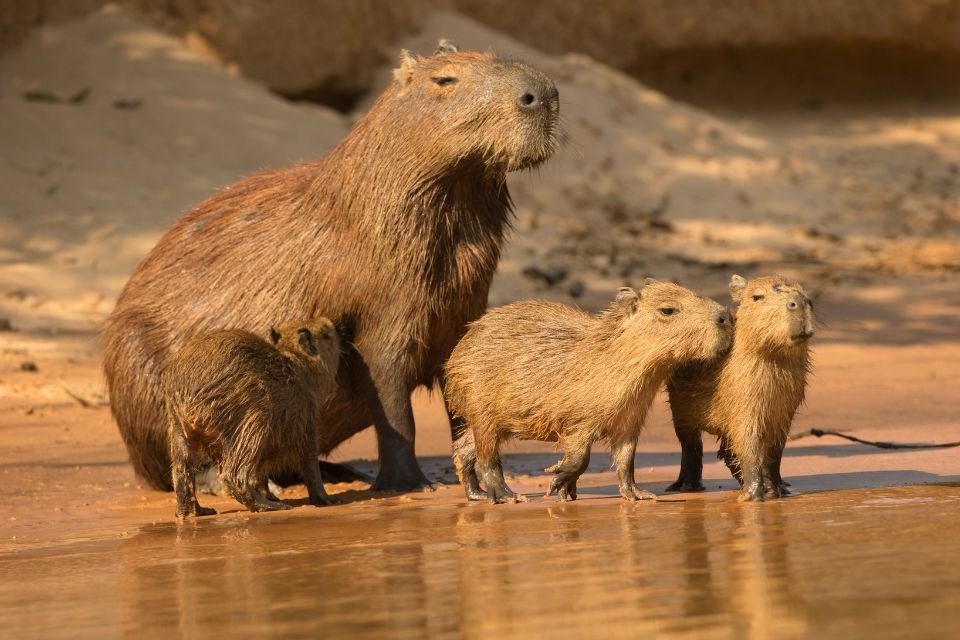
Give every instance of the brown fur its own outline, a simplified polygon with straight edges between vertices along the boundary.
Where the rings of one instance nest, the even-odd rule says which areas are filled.
[[[576,498],[576,480],[586,467],[592,442],[605,438],[610,442],[618,472],[621,494],[628,499],[653,496],[636,488],[633,477],[633,461],[637,438],[656,391],[676,365],[693,359],[710,358],[730,347],[730,317],[722,306],[677,285],[650,281],[639,294],[628,288],[622,288],[615,303],[597,316],[564,305],[537,301],[522,301],[491,311],[471,325],[446,364],[448,406],[452,412],[464,418],[473,436],[455,442],[455,457],[468,498],[484,498],[477,482],[486,484],[486,497],[498,502],[517,498],[504,484],[498,455],[500,442],[507,437],[558,442],[565,456],[555,468],[553,487],[563,499]]]
[[[405,489],[428,483],[416,463],[410,393],[415,387],[441,382],[442,365],[470,321],[482,315],[512,211],[505,173],[537,165],[553,154],[558,136],[558,95],[552,82],[537,70],[484,53],[458,52],[446,44],[439,54],[419,59],[404,53],[394,81],[344,141],[317,162],[251,176],[219,192],[182,217],[136,269],[106,324],[104,364],[112,410],[137,472],[158,488],[170,488],[170,463],[160,392],[171,356],[191,334],[224,326],[259,332],[292,317],[310,317],[322,311],[351,345],[345,350],[335,397],[318,423],[318,450],[325,455],[346,439],[373,423],[377,430],[380,460],[376,489]]]
[[[206,462],[217,463],[223,485],[239,501],[253,511],[289,508],[263,492],[270,471],[298,467],[306,483],[311,504],[320,505],[329,502],[320,477],[315,432],[316,420],[334,387],[341,343],[332,323],[325,318],[288,323],[270,332],[273,345],[245,330],[217,330],[193,336],[172,358],[165,378],[164,391],[173,469],[172,478],[177,497],[178,516],[202,515],[214,513],[196,503],[194,465]]]
[[[778,497],[788,491],[780,475],[780,462],[795,412],[803,401],[810,362],[808,342],[814,331],[813,305],[801,287],[780,277],[762,277],[746,282],[738,275],[731,279],[731,296],[739,306],[735,321],[733,348],[728,355],[712,363],[695,363],[677,369],[667,386],[675,428],[683,449],[680,477],[670,490],[702,490],[702,430],[718,436],[721,443],[720,455],[741,483],[740,500],[763,499],[765,494]]]

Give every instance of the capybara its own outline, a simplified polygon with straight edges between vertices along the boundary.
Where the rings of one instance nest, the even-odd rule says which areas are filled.
[[[675,429],[682,448],[681,467],[678,479],[667,490],[702,491],[702,430],[715,435],[720,441],[719,457],[723,459],[741,485],[740,500],[763,500],[765,496],[779,497],[789,492],[780,472],[781,459],[795,412],[804,399],[807,375],[810,368],[809,339],[814,335],[815,323],[812,303],[800,285],[778,277],[761,277],[748,281],[735,274],[730,281],[730,293],[738,308],[735,319],[733,348],[724,357],[711,362],[689,364],[677,369],[669,380],[667,388]]]
[[[470,321],[481,316],[513,212],[505,174],[537,165],[553,155],[559,139],[558,91],[546,75],[522,63],[502,60],[489,53],[461,52],[445,41],[438,52],[425,58],[403,53],[392,82],[348,136],[321,160],[250,176],[217,193],[180,218],[138,266],[120,296],[104,330],[104,365],[112,411],[137,472],[155,487],[170,489],[170,462],[161,391],[171,356],[191,334],[229,326],[260,334],[285,319],[323,314],[331,319],[345,342],[335,396],[317,422],[318,451],[323,455],[371,424],[376,428],[380,466],[374,490],[406,490],[429,484],[416,462],[410,392],[420,385],[442,384],[442,366]]]
[[[504,502],[522,499],[505,485],[498,447],[506,437],[557,442],[564,455],[561,461],[546,471],[556,473],[546,495],[557,492],[561,500],[576,499],[576,481],[588,466],[592,442],[602,439],[610,441],[621,495],[628,500],[656,497],[651,493],[637,488],[634,478],[634,456],[639,433],[657,390],[678,364],[695,359],[710,359],[730,348],[731,322],[726,308],[675,284],[649,280],[639,293],[628,287],[621,288],[614,303],[596,316],[568,306],[543,301],[521,301],[490,311],[471,325],[446,364],[446,394],[451,413],[463,418],[472,436],[455,443],[455,463],[468,498]]]
[[[307,321],[287,323],[270,332],[272,344],[248,331],[225,329],[196,334],[172,357],[165,378],[164,389],[172,462],[172,480],[177,499],[178,517],[210,515],[216,512],[197,503],[193,468],[201,462],[217,463],[221,480],[231,495],[253,512],[290,508],[264,491],[270,470],[298,468],[306,484],[310,503],[318,506],[329,502],[321,479],[316,442],[316,419],[334,387],[340,355],[340,340],[332,323],[324,317]]]

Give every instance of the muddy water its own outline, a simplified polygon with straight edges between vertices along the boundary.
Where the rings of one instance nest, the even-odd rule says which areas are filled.
[[[730,491],[682,500],[632,504],[593,496],[567,505],[535,499],[525,504],[494,506],[426,496],[272,514],[237,513],[191,523],[151,525],[125,540],[11,554],[0,560],[0,636],[145,637],[178,634],[190,637],[277,636],[350,637],[631,637],[748,638],[787,637],[957,637],[960,632],[960,486],[926,486],[811,494],[758,505],[733,503]]]

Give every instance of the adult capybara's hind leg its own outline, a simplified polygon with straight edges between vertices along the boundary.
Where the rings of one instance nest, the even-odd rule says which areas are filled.
[[[172,484],[174,488],[177,502],[176,514],[178,518],[197,516],[215,515],[216,511],[211,508],[202,507],[197,500],[192,458],[187,441],[178,428],[171,428],[170,443],[172,466]]]
[[[704,491],[705,487],[702,482],[703,452],[702,435],[700,429],[684,427],[675,423],[675,431],[681,446],[681,465],[678,479],[667,487],[667,491],[682,491],[687,492]]]
[[[167,419],[160,385],[156,383],[158,364],[149,361],[148,353],[164,353],[163,345],[144,345],[148,337],[142,323],[135,318],[125,317],[118,309],[107,321],[104,332],[104,369],[111,412],[117,424],[136,474],[144,479],[154,488],[165,491],[173,490]],[[132,374],[149,369],[151,375]]]

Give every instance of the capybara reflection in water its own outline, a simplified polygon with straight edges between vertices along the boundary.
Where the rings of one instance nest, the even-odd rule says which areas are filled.
[[[506,173],[539,165],[554,153],[558,139],[558,93],[551,79],[531,67],[478,52],[461,52],[446,42],[429,58],[404,54],[389,86],[346,138],[319,161],[247,177],[206,200],[178,220],[132,274],[104,328],[104,365],[112,410],[136,471],[156,487],[170,489],[170,457],[161,390],[172,357],[187,335],[227,326],[264,334],[269,327],[291,317],[311,317],[321,312],[331,319],[345,342],[335,396],[316,421],[318,450],[323,455],[371,424],[376,428],[380,466],[374,490],[406,490],[429,484],[416,462],[410,393],[418,386],[442,383],[442,366],[470,321],[482,315],[512,213]]]
[[[214,511],[197,504],[193,468],[204,461],[217,463],[222,482],[232,496],[253,512],[290,508],[264,490],[271,470],[298,468],[306,484],[310,503],[318,506],[329,502],[320,474],[315,434],[316,420],[334,387],[340,352],[340,341],[332,323],[323,317],[308,321],[287,323],[271,331],[272,345],[248,331],[223,329],[202,333],[190,338],[172,358],[165,378],[164,391],[169,427],[173,484],[177,499],[177,516],[213,515]]]
[[[448,360],[446,393],[450,410],[464,419],[470,433],[455,443],[455,463],[468,498],[503,502],[523,499],[506,486],[499,456],[499,444],[508,437],[557,442],[564,455],[561,462],[547,470],[555,474],[547,494],[557,492],[561,500],[576,499],[576,481],[588,466],[592,442],[603,439],[610,441],[621,496],[629,500],[655,498],[652,493],[638,489],[634,479],[634,457],[638,436],[656,391],[677,365],[692,360],[713,358],[730,348],[731,320],[725,307],[678,285],[650,280],[640,292],[623,287],[610,307],[596,316],[565,305],[539,301],[521,301],[490,311],[471,326]]]
[[[814,334],[815,323],[812,303],[800,285],[778,277],[760,277],[747,281],[735,274],[730,281],[731,296],[737,305],[733,346],[728,355],[711,363],[692,363],[677,370],[668,382],[667,389],[676,432],[682,447],[681,469],[678,479],[668,490],[702,491],[702,430],[719,437],[719,454],[741,485],[740,500],[763,500],[765,496],[778,497],[789,492],[780,472],[781,459],[795,412],[803,401],[810,362],[809,340]]]

